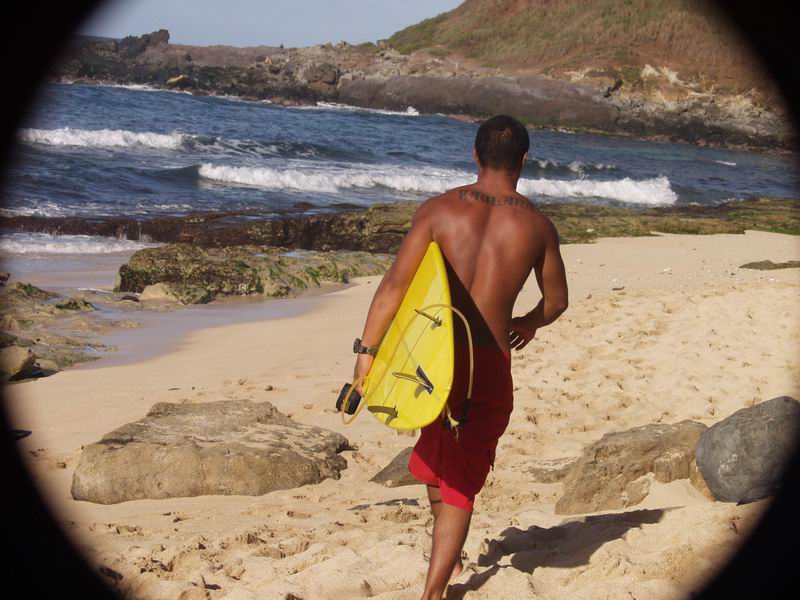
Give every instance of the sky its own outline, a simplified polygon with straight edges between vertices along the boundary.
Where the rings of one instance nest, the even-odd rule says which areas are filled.
[[[251,46],[262,45],[296,47],[344,40],[353,43],[382,39],[407,26],[449,10],[461,4],[462,0],[109,0],[95,14],[80,30],[82,34],[119,38],[128,35],[139,35],[162,29],[169,29],[171,42],[177,44]]]

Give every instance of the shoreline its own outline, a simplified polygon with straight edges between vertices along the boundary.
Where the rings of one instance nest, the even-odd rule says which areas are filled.
[[[411,105],[407,108],[414,109],[414,113],[363,105],[334,102],[323,99],[294,99],[288,98],[260,99],[255,97],[195,90],[183,90],[156,83],[127,83],[111,80],[80,78],[74,80],[57,77],[48,79],[48,83],[60,85],[85,85],[103,87],[121,88],[149,92],[164,92],[267,105],[285,108],[332,110],[348,110],[370,112],[398,116],[436,116],[468,123],[481,123],[484,117],[466,114],[433,112],[421,112]],[[622,130],[612,131],[588,127],[572,127],[565,125],[535,125],[528,123],[525,128],[531,131],[547,131],[568,134],[585,134],[616,139],[640,141],[658,144],[678,144],[692,147],[755,153],[771,156],[783,156],[800,157],[800,148],[790,145],[765,145],[730,142],[718,142],[714,140],[699,142],[672,136],[668,133],[638,134]]]
[[[200,331],[237,325],[282,319],[298,318],[315,310],[328,294],[347,288],[353,284],[327,284],[319,289],[305,291],[297,296],[287,298],[243,297],[220,298],[207,304],[177,306],[172,310],[161,312],[137,312],[135,318],[142,323],[139,327],[102,334],[101,340],[116,349],[100,356],[98,360],[77,364],[72,369],[96,369],[132,365],[174,352],[193,334]],[[162,337],[167,337],[167,344],[161,341]]]
[[[12,232],[25,232],[91,235],[161,243],[186,243],[208,248],[250,245],[257,245],[320,251],[348,250],[391,253],[395,252],[419,202],[415,201],[399,201],[392,203],[377,203],[365,208],[344,209],[332,213],[287,215],[275,218],[256,218],[252,211],[221,211],[139,219],[131,217],[98,217],[90,220],[79,217],[0,216],[0,227]],[[703,234],[716,233],[741,233],[750,228],[800,235],[800,199],[751,198],[710,205],[691,205],[648,207],[613,207],[582,202],[534,203],[558,227],[562,244],[589,242],[603,237],[648,236],[654,232]]]
[[[106,294],[112,300],[114,280],[118,275],[119,267],[127,263],[134,251],[112,253],[68,255],[38,255],[32,260],[26,255],[11,257],[5,255],[4,268],[12,267],[7,284],[19,283],[32,285],[65,298],[90,298],[96,309],[83,316],[89,336],[85,340],[98,344],[84,361],[69,365],[66,369],[95,369],[136,363],[174,351],[196,330],[299,316],[314,309],[327,294],[349,287],[351,283],[321,281],[319,287],[302,290],[295,296],[278,298],[261,295],[222,297],[207,304],[198,305],[153,301],[125,306],[118,302],[102,303]],[[15,258],[25,264],[36,264],[37,259],[49,261],[46,270],[15,270]],[[42,326],[45,332],[58,334],[63,332],[63,324],[56,320]],[[64,272],[59,267],[65,264],[74,266],[75,270]],[[114,323],[125,324],[114,328]],[[28,332],[14,331],[20,335]]]

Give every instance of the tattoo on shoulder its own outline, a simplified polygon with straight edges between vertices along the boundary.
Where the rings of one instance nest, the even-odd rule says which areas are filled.
[[[535,210],[533,204],[527,199],[520,197],[507,196],[501,199],[475,190],[465,190],[463,189],[459,191],[459,198],[462,199],[472,198],[493,207],[496,206],[512,206],[526,209],[532,212]]]

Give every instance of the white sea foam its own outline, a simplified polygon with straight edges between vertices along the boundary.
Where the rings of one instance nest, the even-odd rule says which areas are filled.
[[[18,131],[18,139],[26,142],[46,145],[61,146],[108,148],[127,147],[141,147],[161,149],[179,149],[190,136],[180,133],[165,134],[149,132],[138,132],[106,129],[90,130],[67,128],[55,129],[22,129]]]
[[[475,175],[464,171],[401,167],[389,165],[356,165],[352,168],[303,169],[297,168],[274,169],[267,167],[243,167],[203,164],[199,169],[199,175],[206,179],[220,182],[256,186],[270,189],[293,190],[330,193],[356,188],[368,189],[380,186],[399,191],[431,194],[440,193],[452,188],[474,182]],[[672,205],[678,199],[665,175],[653,179],[637,180],[626,178],[608,181],[577,180],[521,179],[518,186],[521,193],[533,196],[542,196],[564,198],[599,198],[628,203],[650,205]]]
[[[574,180],[523,179],[519,181],[518,189],[520,193],[532,196],[543,196],[565,198],[599,198],[634,204],[651,205],[671,205],[677,201],[677,196],[671,188],[669,181],[664,175],[656,178],[641,180],[633,180],[627,177],[619,180],[601,181],[596,181],[588,179]]]
[[[121,84],[106,83],[102,84],[94,84],[98,87],[104,87],[124,89],[133,91],[156,92],[171,93],[175,94],[192,95],[192,91],[172,88],[168,88],[158,87],[146,84]]]
[[[549,159],[535,159],[535,158],[531,160],[534,160],[538,164],[540,168],[544,169],[561,166],[557,162]]]
[[[140,202],[135,207],[141,211],[148,212],[154,210],[172,212],[178,212],[192,210],[194,205],[184,203],[176,204],[155,204]]]
[[[158,245],[129,240],[98,236],[78,235],[57,235],[42,233],[24,233],[14,232],[0,237],[0,252],[10,254],[102,254],[131,251]]]
[[[550,159],[539,159],[534,157],[530,159],[534,162],[542,169],[557,169],[566,167],[569,170],[575,173],[581,174],[591,170],[612,170],[618,168],[613,165],[601,163],[595,163],[579,160],[575,160],[565,165],[554,160]]]
[[[369,189],[380,186],[400,191],[427,193],[440,193],[450,188],[468,183],[475,178],[469,174],[456,171],[429,169],[417,169],[408,167],[356,165],[352,168],[341,168],[275,169],[267,167],[239,167],[204,164],[199,169],[200,176],[210,180],[269,188],[330,193],[335,193],[341,190],[357,188]]]
[[[37,216],[48,217],[61,216],[66,215],[68,211],[64,206],[51,201],[36,201],[33,206],[28,205],[26,206],[6,207],[0,208],[0,216],[6,217],[23,216]]]
[[[602,163],[591,163],[578,160],[574,160],[567,165],[569,170],[578,173],[583,173],[588,170],[612,170],[616,168],[615,166]]]
[[[728,161],[718,160],[714,160],[714,162],[720,164],[728,166],[737,166],[737,163]]]
[[[360,112],[385,115],[400,116],[420,116],[419,111],[412,106],[408,106],[404,111],[395,111],[383,109],[379,109],[360,107],[344,104],[328,102],[319,102],[315,105],[295,107],[304,110],[334,110],[348,112]]]

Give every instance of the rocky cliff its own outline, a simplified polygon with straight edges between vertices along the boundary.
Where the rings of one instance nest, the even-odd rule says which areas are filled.
[[[253,48],[199,47],[170,44],[168,31],[161,31],[120,40],[79,40],[68,49],[52,76],[60,81],[142,84],[194,93],[227,95],[282,104],[311,104],[322,101],[402,111],[411,106],[419,111],[479,119],[500,112],[510,113],[532,127],[556,128],[692,142],[696,144],[781,149],[792,148],[792,135],[776,94],[761,93],[755,78],[750,88],[721,87],[692,71],[686,76],[655,60],[638,67],[627,61],[619,68],[604,60],[595,64],[584,61],[558,68],[522,68],[512,60],[506,69],[437,46],[401,51],[384,41],[355,46],[344,42],[301,48],[257,47]]]

